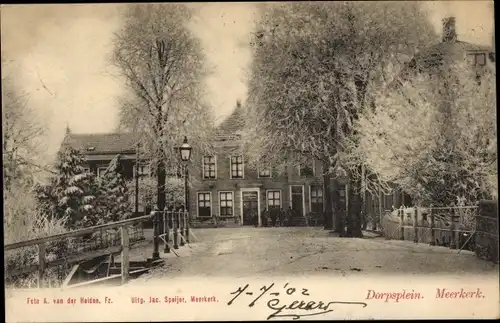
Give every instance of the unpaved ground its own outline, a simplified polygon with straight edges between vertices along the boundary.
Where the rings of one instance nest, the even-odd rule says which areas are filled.
[[[472,252],[463,251],[459,254],[454,250],[443,247],[436,247],[404,241],[387,240],[373,236],[360,239],[332,237],[327,231],[317,228],[264,228],[243,227],[239,228],[194,229],[195,242],[176,251],[179,257],[172,253],[160,255],[166,259],[166,266],[134,281],[139,283],[145,279],[165,277],[167,279],[184,276],[219,276],[232,277],[300,275],[312,276],[316,274],[337,276],[356,275],[368,276],[379,275],[427,275],[442,274],[454,276],[476,275],[487,276],[498,275],[498,265],[478,259]]]

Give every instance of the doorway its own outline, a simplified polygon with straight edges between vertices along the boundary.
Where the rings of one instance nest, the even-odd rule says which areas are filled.
[[[301,217],[304,216],[304,189],[302,185],[293,185],[291,186],[290,187],[290,196],[291,206],[294,214]]]
[[[242,189],[241,193],[242,209],[242,225],[253,225],[257,224],[260,226],[261,221],[260,217],[259,198],[259,189]]]

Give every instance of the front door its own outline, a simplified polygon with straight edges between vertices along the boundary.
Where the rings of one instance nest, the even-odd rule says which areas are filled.
[[[258,225],[258,191],[252,191],[242,191],[242,207],[243,225]]]
[[[296,216],[303,216],[303,210],[304,212],[303,205],[303,187],[301,186],[291,186],[291,206],[293,211]]]

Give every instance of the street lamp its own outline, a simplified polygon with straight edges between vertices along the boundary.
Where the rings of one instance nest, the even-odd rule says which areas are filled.
[[[184,209],[188,217],[184,226],[185,230],[185,238],[187,243],[189,243],[189,206],[188,208],[189,200],[189,192],[188,179],[189,175],[188,170],[188,163],[191,157],[192,147],[188,143],[187,137],[185,136],[182,144],[179,148],[180,157],[184,165],[184,187],[185,191],[184,202],[185,207]]]
[[[183,143],[179,148],[181,160],[184,162],[188,162],[190,160],[192,148],[188,143],[187,138],[185,135],[183,142]]]

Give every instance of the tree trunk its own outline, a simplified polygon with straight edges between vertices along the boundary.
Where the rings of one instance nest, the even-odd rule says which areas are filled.
[[[335,178],[332,193],[333,191],[333,197],[334,219],[334,232],[340,234],[338,235],[343,236],[344,234],[345,225],[344,224],[345,220],[344,213],[344,209],[340,200],[339,191],[340,186],[338,180],[337,181]]]
[[[325,173],[323,176],[323,180],[324,204],[323,210],[324,216],[324,230],[333,230],[333,210],[332,203],[331,180],[331,175],[328,173],[326,173],[329,168],[329,164],[326,160],[323,164],[323,170]]]
[[[361,198],[360,194],[361,188],[361,180],[353,180],[349,182],[348,197],[348,205],[347,226],[346,237],[363,237],[361,228],[362,224],[361,217]]]

